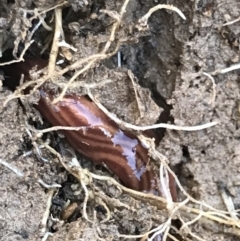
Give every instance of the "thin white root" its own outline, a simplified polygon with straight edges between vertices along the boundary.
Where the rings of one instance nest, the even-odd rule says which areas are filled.
[[[48,189],[57,188],[61,188],[61,185],[59,184],[52,184],[50,185],[44,182],[43,180],[39,179],[38,182],[39,183],[44,187]]]
[[[240,21],[240,17],[232,21],[226,22],[228,23],[223,24],[223,26],[226,26],[231,25],[239,21]]]
[[[8,62],[0,63],[0,66],[9,65],[15,63],[17,63],[25,60],[24,59],[23,57],[30,46],[34,41],[35,40],[32,40],[26,43],[25,44],[24,50],[22,52],[19,58],[15,60],[10,61]]]
[[[227,68],[222,69],[218,69],[211,73],[211,75],[224,74],[235,70],[240,69],[240,63],[233,65]]]
[[[20,177],[24,177],[24,173],[20,170],[11,164],[10,164],[7,162],[1,159],[0,160],[0,164],[4,165],[6,167],[15,173]]]
[[[49,232],[46,232],[41,240],[42,241],[47,241],[47,240],[49,236],[53,236],[53,233]]]
[[[206,129],[211,127],[214,126],[220,122],[216,121],[215,121],[201,125],[193,126],[179,126],[168,124],[163,123],[151,125],[152,126],[138,126],[130,124],[121,120],[113,114],[106,109],[91,93],[89,89],[88,91],[88,94],[89,96],[96,105],[111,119],[119,125],[128,129],[136,130],[139,131],[143,131],[153,129],[161,128],[165,128],[173,130],[186,131],[196,131]]]
[[[216,86],[214,78],[209,74],[204,72],[203,74],[209,78],[212,82],[213,87],[212,102],[212,106],[214,107],[215,106],[216,92]]]
[[[146,15],[144,15],[140,20],[139,18],[139,22],[142,26],[146,26],[149,18],[152,14],[153,13],[158,10],[162,9],[166,9],[171,10],[177,12],[182,19],[186,20],[186,18],[184,14],[176,7],[175,7],[172,5],[160,4],[150,9]]]
[[[48,197],[46,205],[46,209],[44,213],[43,217],[41,221],[41,227],[40,234],[41,236],[45,236],[47,224],[48,217],[49,217],[51,205],[52,203],[52,199],[55,191],[54,189],[50,189],[48,192]]]

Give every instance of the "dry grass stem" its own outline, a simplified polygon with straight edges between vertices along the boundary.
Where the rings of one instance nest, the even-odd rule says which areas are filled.
[[[57,56],[58,54],[58,43],[60,40],[61,35],[62,31],[62,9],[60,8],[56,8],[55,10],[54,8],[55,20],[55,25],[54,36],[52,44],[52,46],[49,59],[48,70],[48,75],[52,75],[55,69]]]
[[[239,219],[237,215],[237,212],[235,210],[234,204],[232,199],[226,192],[224,188],[220,188],[220,193],[226,207],[232,218],[233,219],[237,221],[239,221]],[[240,225],[237,226],[240,228]]]

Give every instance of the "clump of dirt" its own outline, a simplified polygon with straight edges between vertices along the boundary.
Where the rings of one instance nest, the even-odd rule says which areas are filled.
[[[110,240],[147,239],[141,235],[151,230],[168,235],[169,241],[173,236],[178,240],[233,240],[239,239],[238,217],[234,209],[238,209],[240,201],[239,177],[240,143],[239,67],[229,71],[223,70],[239,62],[239,31],[238,24],[230,21],[240,18],[240,5],[236,0],[224,1],[219,0],[211,1],[198,0],[192,1],[132,1],[116,2],[111,0],[103,1],[38,1],[24,0],[12,2],[2,0],[0,6],[0,43],[1,63],[16,62],[14,66],[16,82],[32,77],[32,87],[36,91],[23,98],[24,84],[13,93],[6,87],[12,87],[7,81],[12,74],[6,75],[6,65],[1,68],[3,84],[0,94],[0,127],[0,174],[1,178],[0,199],[0,240],[11,240]],[[67,93],[92,94],[112,113],[123,121],[140,126],[151,125],[157,122],[173,123],[178,126],[194,126],[217,121],[218,125],[195,131],[172,130],[168,129],[157,133],[161,140],[155,151],[149,148],[149,154],[156,157],[153,163],[158,167],[168,163],[175,172],[182,186],[178,187],[178,201],[183,202],[179,205],[145,193],[137,193],[121,186],[118,179],[105,167],[93,165],[92,161],[77,153],[78,162],[74,162],[75,154],[63,137],[55,132],[40,134],[35,129],[42,129],[48,126],[31,106],[40,98],[36,90],[45,82],[55,90],[59,88]],[[163,9],[154,12],[148,20],[148,25],[140,24],[139,20],[156,4],[172,4],[183,12],[186,17],[185,21],[175,12]],[[28,75],[28,69],[22,70],[17,63],[25,58],[46,59],[46,69],[36,68]],[[169,219],[174,227],[169,230]],[[72,169],[72,165],[81,169]]]

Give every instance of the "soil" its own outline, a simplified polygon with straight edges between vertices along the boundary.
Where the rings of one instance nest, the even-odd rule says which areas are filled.
[[[117,54],[98,62],[79,77],[74,83],[107,83],[92,89],[92,92],[105,107],[124,121],[143,126],[158,122],[173,123],[179,126],[193,126],[218,121],[217,125],[203,130],[191,131],[159,130],[158,135],[161,140],[157,150],[166,157],[184,189],[194,198],[219,210],[228,211],[222,196],[223,192],[233,203],[236,210],[240,207],[240,84],[239,69],[224,73],[217,71],[239,63],[239,41],[240,33],[239,22],[224,26],[224,24],[240,17],[240,3],[236,0],[210,0],[178,1],[174,0],[162,1],[139,0],[129,2],[109,52],[114,51],[118,39],[123,43],[119,49],[121,56],[121,67],[118,67]],[[92,222],[87,221],[83,214],[85,193],[79,182],[60,165],[56,156],[47,149],[41,149],[41,155],[38,154],[35,147],[50,139],[50,145],[57,150],[61,149],[57,143],[59,138],[53,133],[34,139],[28,126],[47,127],[31,104],[37,100],[38,96],[29,96],[21,101],[13,99],[4,106],[4,102],[11,93],[3,72],[1,78],[3,84],[0,93],[0,241],[45,240],[48,231],[47,241],[60,240],[131,240],[126,235],[138,235],[157,227],[169,217],[169,211],[135,198],[128,193],[123,192],[109,182],[94,180],[88,187],[90,191],[90,198],[87,203],[87,215]],[[116,20],[111,15],[121,11],[123,1],[114,1],[78,0],[62,4],[62,23],[66,41],[78,50],[59,55],[58,60],[64,60],[63,64],[58,66],[59,70],[81,59],[100,52],[109,37],[111,28]],[[2,55],[2,62],[9,58],[9,53],[15,52],[19,56],[23,51],[31,32],[43,17],[48,25],[54,28],[54,9],[49,9],[62,1],[28,0],[10,1],[0,0],[0,48]],[[176,215],[172,223],[175,227],[169,232],[178,240],[240,240],[239,228],[232,225],[226,225],[201,218],[189,226],[189,230],[175,234],[181,226],[180,218]],[[26,52],[25,56],[32,56],[38,58],[48,39],[53,39],[53,32],[47,30],[42,24],[31,38],[35,41]],[[136,30],[138,20],[157,4],[171,4],[180,9],[186,17],[185,21],[175,12],[162,9],[153,13],[148,22],[149,28]],[[91,160],[77,154],[82,167],[98,175],[113,176],[105,167],[94,165]],[[58,78],[58,83],[66,83],[75,72],[71,71]],[[86,94],[86,89],[77,84],[72,86],[67,90]],[[106,219],[107,213],[104,205],[108,206],[112,217],[105,222],[97,222]],[[40,58],[48,59],[52,42]],[[184,201],[185,197],[182,191],[178,190],[178,202]],[[33,8],[42,13],[40,18],[34,16]],[[40,181],[50,185],[59,184],[59,188],[49,188]],[[192,202],[189,207],[202,208],[197,203]],[[136,89],[141,104],[134,98]],[[185,223],[193,217],[185,215]],[[116,11],[106,14],[100,10]],[[61,135],[60,142],[67,145]],[[135,86],[130,79],[134,76]],[[205,73],[212,74],[209,78]],[[48,217],[45,223],[43,217]],[[33,73],[32,78],[37,78]],[[13,51],[14,46],[18,47]]]

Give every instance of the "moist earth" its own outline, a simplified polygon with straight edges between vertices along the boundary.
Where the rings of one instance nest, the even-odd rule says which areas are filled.
[[[157,122],[166,122],[181,126],[192,126],[217,121],[218,125],[202,130],[189,132],[165,129],[158,132],[161,140],[157,150],[169,159],[169,164],[176,174],[185,190],[194,198],[219,210],[228,211],[222,197],[223,192],[232,200],[236,210],[240,205],[240,90],[239,69],[224,73],[220,71],[239,62],[239,22],[223,25],[240,17],[240,3],[236,0],[154,1],[146,0],[130,1],[115,39],[128,39],[120,46],[121,67],[118,67],[117,54],[100,62],[78,78],[76,82],[88,83],[93,80],[97,83],[107,81],[106,85],[92,90],[104,106],[123,120],[137,125],[149,125]],[[85,195],[83,190],[76,179],[61,167],[56,157],[46,149],[41,149],[41,159],[33,145],[49,140],[52,146],[56,148],[55,134],[45,136],[33,140],[33,133],[27,128],[26,123],[39,123],[41,119],[31,106],[35,99],[27,98],[22,103],[15,98],[4,105],[6,98],[12,93],[4,83],[4,75],[0,75],[3,85],[0,92],[0,224],[0,240],[40,240],[49,231],[48,240],[99,240],[131,240],[126,235],[137,235],[155,228],[166,220],[168,212],[123,193],[111,183],[93,180],[90,196],[95,192],[95,198],[90,198],[87,204],[87,212],[92,222],[87,222],[82,213]],[[63,28],[67,42],[79,50],[71,53],[70,63],[99,52],[109,38],[111,26],[117,20],[100,11],[102,9],[120,12],[123,1],[71,1],[63,7]],[[52,26],[53,10],[44,11],[63,2],[41,0],[35,1],[30,0],[10,1],[0,0],[0,43],[2,59],[20,42],[14,53],[21,53],[27,36],[41,19],[30,20],[33,15],[33,9],[43,10],[46,23]],[[214,222],[208,223],[200,220],[191,225],[191,233],[172,234],[179,240],[197,240],[196,235],[204,240],[240,240],[239,230]],[[157,4],[171,4],[180,9],[186,17],[185,21],[175,12],[167,10],[159,10],[152,14],[148,22],[149,29],[137,32],[131,30],[138,20]],[[41,25],[33,36],[34,42],[25,55],[39,56],[48,39],[52,39],[53,33]],[[79,155],[78,157],[83,167],[98,175],[113,176],[106,168],[96,166],[88,159]],[[141,109],[133,96],[136,90],[146,108]],[[110,219],[106,219],[107,214],[102,199],[112,213]],[[42,182],[50,185],[59,184],[60,189],[54,191]],[[62,84],[70,79],[71,75],[67,74],[61,77]],[[85,89],[76,84],[72,88],[84,93]],[[50,45],[41,56],[47,60]],[[185,197],[179,189],[178,201],[183,201]],[[135,87],[131,81],[131,75],[137,83]],[[66,203],[70,203],[71,208],[65,209]],[[178,220],[173,224],[179,228]],[[107,222],[97,223],[97,219]],[[43,221],[47,215],[48,222]]]

